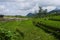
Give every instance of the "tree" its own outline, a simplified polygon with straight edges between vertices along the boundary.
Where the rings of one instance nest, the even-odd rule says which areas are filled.
[[[44,16],[47,16],[47,12],[48,13],[46,8],[44,11]]]
[[[47,9],[43,10],[42,7],[39,7],[39,11],[36,16],[37,17],[43,17],[47,15]]]
[[[0,18],[4,17],[4,15],[0,15]]]
[[[39,12],[37,13],[37,17],[42,17],[43,15],[43,11],[42,7],[39,7]]]

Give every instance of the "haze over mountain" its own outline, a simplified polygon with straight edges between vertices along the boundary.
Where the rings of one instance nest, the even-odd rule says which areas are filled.
[[[49,13],[59,12],[60,14],[60,9],[59,8],[55,8],[55,9],[50,11]]]

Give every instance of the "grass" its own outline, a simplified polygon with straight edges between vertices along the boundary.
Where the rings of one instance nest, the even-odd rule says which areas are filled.
[[[58,16],[51,16],[50,18],[60,19],[60,15]]]
[[[47,20],[40,20],[40,23],[44,24],[51,27],[60,29],[60,22],[59,21],[55,21]]]
[[[58,16],[51,16],[50,15],[49,20],[60,21],[60,15]]]
[[[57,40],[53,35],[47,33],[42,29],[41,28],[37,28],[36,26],[33,25],[32,20],[23,20],[23,21],[7,21],[7,22],[0,22],[0,26],[1,28],[5,28],[6,30],[9,30],[9,31],[16,32],[16,29],[20,35],[20,36],[18,36],[18,39],[15,40]],[[22,33],[23,36],[21,36],[21,33]],[[22,37],[24,37],[23,39]],[[20,32],[22,32],[20,33]],[[21,38],[19,39],[19,38]]]
[[[50,16],[52,17],[48,17],[35,19],[33,23],[35,23],[33,24],[47,32],[48,33],[50,33],[60,40],[59,36],[60,38],[60,20],[59,22],[60,18],[59,19],[60,16],[52,16],[54,17]],[[54,20],[51,19],[50,21],[50,18],[54,18]],[[55,19],[56,19],[56,20],[55,21]]]
[[[39,18],[35,20],[36,24],[38,22],[42,24],[46,25],[53,28],[60,29],[60,20],[59,22],[60,18],[59,19],[60,16],[54,16],[52,17],[51,15],[51,17]],[[54,19],[54,20],[53,21],[53,19]]]

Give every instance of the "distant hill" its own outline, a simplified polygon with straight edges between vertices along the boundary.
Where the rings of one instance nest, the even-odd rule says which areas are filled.
[[[30,13],[26,15],[29,17],[33,17],[35,15],[31,13]]]
[[[48,13],[54,13],[55,12],[60,13],[60,9],[57,8],[53,10]]]

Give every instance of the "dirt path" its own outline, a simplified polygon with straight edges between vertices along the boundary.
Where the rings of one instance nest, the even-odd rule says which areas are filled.
[[[12,20],[28,20],[30,18],[4,18],[3,20],[9,21]]]

